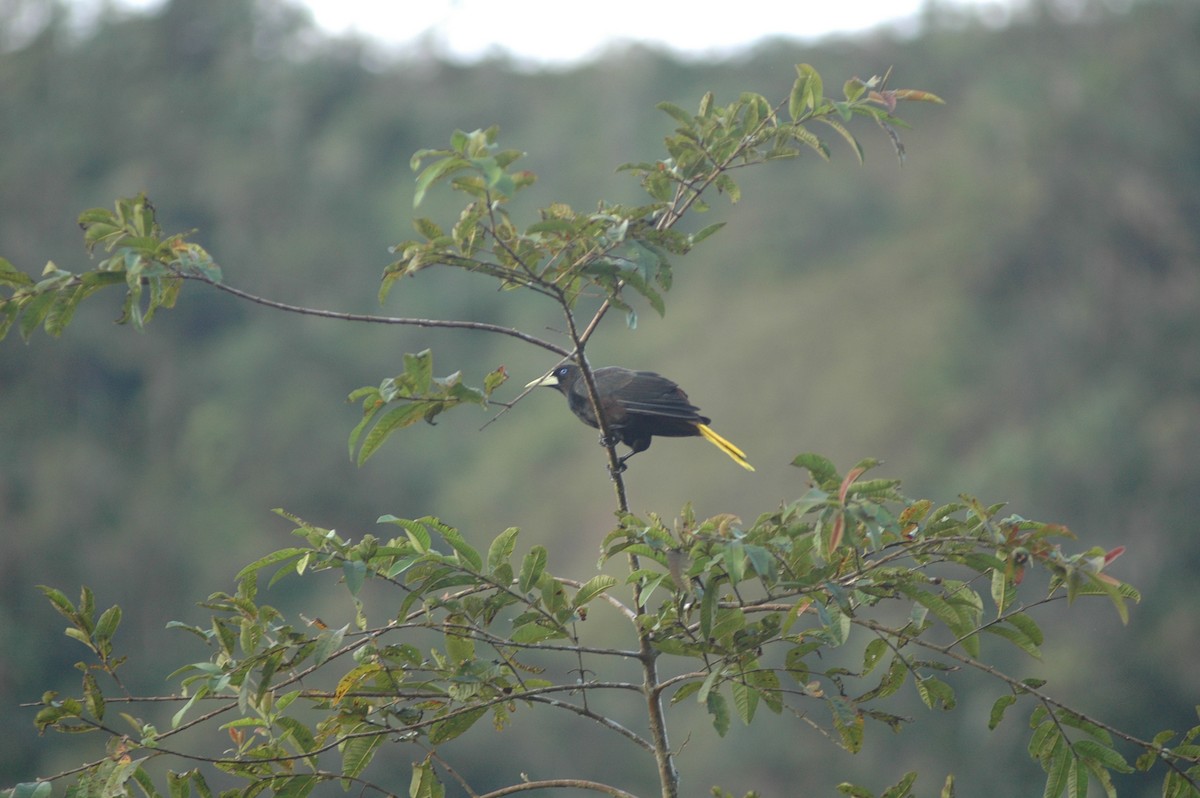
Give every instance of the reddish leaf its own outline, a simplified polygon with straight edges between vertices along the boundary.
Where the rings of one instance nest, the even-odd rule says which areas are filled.
[[[844,478],[839,491],[839,502],[844,505],[847,493],[849,488],[867,469],[860,466],[849,471]]]

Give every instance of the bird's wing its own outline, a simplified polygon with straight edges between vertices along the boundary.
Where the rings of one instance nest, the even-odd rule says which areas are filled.
[[[684,400],[667,398],[645,400],[637,399],[618,399],[619,404],[629,413],[687,420],[695,420],[700,419],[699,408]]]
[[[690,403],[686,394],[672,381],[654,372],[640,371],[621,373],[619,380],[615,374],[605,382],[615,395],[613,399],[628,413],[692,421],[700,419],[699,408]]]

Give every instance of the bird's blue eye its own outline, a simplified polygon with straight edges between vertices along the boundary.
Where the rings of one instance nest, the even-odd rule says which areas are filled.
[[[555,375],[561,377],[566,375],[568,371],[568,367],[564,365],[555,370]]]

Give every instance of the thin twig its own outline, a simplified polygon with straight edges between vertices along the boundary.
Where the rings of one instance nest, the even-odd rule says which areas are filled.
[[[297,314],[347,321],[437,328],[462,329],[506,335],[566,357],[571,354],[568,350],[558,345],[511,327],[481,322],[385,316],[332,311],[295,305],[265,298],[214,280],[197,273],[179,273],[180,277],[205,283],[219,290],[259,305]]]
[[[581,779],[545,779],[547,780],[529,781],[507,787],[481,795],[479,798],[497,798],[525,791],[550,789],[559,787],[586,790],[603,793],[618,798],[638,798],[638,796],[607,784]]]

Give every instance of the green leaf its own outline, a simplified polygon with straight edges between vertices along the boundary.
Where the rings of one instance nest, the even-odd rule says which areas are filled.
[[[934,677],[933,676],[916,678],[915,685],[922,700],[931,710],[940,708],[947,711],[952,710],[956,704],[955,693],[948,683]]]
[[[523,561],[518,581],[519,590],[523,593],[529,593],[538,584],[547,562],[548,556],[547,550],[541,544],[532,548]]]
[[[699,618],[701,637],[705,642],[713,639],[712,630],[716,613],[719,593],[719,585],[710,582],[703,592],[701,601]]]
[[[428,218],[421,217],[413,220],[413,226],[418,233],[427,239],[439,239],[444,238],[445,234],[437,224]]]
[[[912,794],[911,789],[918,775],[917,771],[908,771],[898,783],[890,787],[880,794],[880,798],[909,798]]]
[[[801,125],[794,125],[789,131],[794,141],[798,143],[803,144],[818,154],[823,160],[830,160],[830,154],[827,146],[817,135]]]
[[[895,694],[904,684],[909,674],[910,670],[902,656],[895,654],[892,659],[887,670],[876,687],[859,697],[862,702],[869,700],[886,697]]]
[[[16,784],[11,794],[11,798],[49,798],[52,794],[52,783],[47,781],[42,781],[38,782]]]
[[[15,268],[11,262],[4,258],[0,257],[0,285],[4,285],[16,288],[26,287],[34,284],[33,278],[21,271]]]
[[[712,690],[707,695],[705,701],[706,708],[712,719],[713,726],[719,736],[724,737],[729,730],[731,721],[727,702],[718,690]]]
[[[84,692],[84,699],[88,708],[88,712],[98,721],[102,721],[105,713],[105,700],[96,680],[93,673],[89,671],[85,673],[83,680]]]
[[[52,292],[45,292],[30,300],[24,307],[18,329],[24,341],[28,342],[32,335],[48,313],[56,295]]]
[[[800,66],[797,66],[798,76],[792,86],[789,96],[788,108],[789,114],[792,120],[798,120],[806,110],[806,98],[808,91],[808,78],[807,73],[802,70]]]
[[[297,775],[274,779],[271,783],[272,794],[273,798],[306,798],[320,781],[317,776],[303,775]]]
[[[755,574],[767,583],[774,582],[777,577],[777,564],[769,548],[753,544],[744,544],[743,549],[744,553]]]
[[[989,730],[994,730],[1002,720],[1007,709],[1017,702],[1017,696],[1010,694],[1000,696],[994,703],[990,713],[988,726]]]
[[[867,88],[866,83],[859,78],[853,77],[845,82],[843,88],[844,96],[848,101],[853,102],[863,95]]]
[[[190,798],[191,792],[191,777],[190,772],[180,773],[176,773],[168,770],[167,774],[168,792],[169,798]]]
[[[990,634],[1005,638],[1034,658],[1041,659],[1041,652],[1037,645],[1023,632],[1017,629],[1007,627],[998,625],[994,625],[985,627],[984,631]]]
[[[827,700],[833,715],[834,726],[839,735],[841,745],[848,751],[855,754],[861,750],[863,740],[865,720],[862,714],[854,703],[847,698],[840,696],[832,695]]]
[[[386,735],[377,732],[367,735],[354,737],[346,741],[342,748],[342,775],[351,778],[359,777],[373,759],[376,752],[385,740]],[[364,724],[354,728],[353,732],[370,731],[371,727]],[[343,786],[349,789],[349,782],[344,782]]]
[[[823,117],[820,121],[832,128],[842,137],[855,153],[860,164],[865,163],[865,154],[860,143],[854,135],[843,125],[835,119]]]
[[[712,235],[725,226],[726,222],[719,222],[707,226],[693,234],[689,235],[688,239],[688,243],[693,246],[700,243]]]
[[[316,646],[313,652],[313,659],[318,664],[323,663],[339,650],[342,645],[345,633],[348,629],[348,624],[336,629],[325,629],[316,637]]]
[[[735,204],[739,202],[741,198],[741,189],[731,176],[726,173],[723,173],[717,177],[714,183],[719,192],[728,197],[731,203]]]
[[[863,660],[862,676],[868,675],[876,666],[883,656],[889,649],[887,641],[882,638],[874,638],[865,648]]]
[[[132,775],[132,780],[137,784],[143,795],[149,798],[160,798],[159,794],[155,788],[151,776],[144,768],[139,766],[134,771]]]
[[[409,794],[410,798],[444,798],[444,787],[437,778],[433,768],[431,760],[427,757],[424,761],[413,765],[413,775],[410,783]]]
[[[683,125],[687,127],[691,127],[693,123],[693,116],[680,107],[672,103],[664,101],[657,104],[656,108],[668,114]]]
[[[739,716],[745,725],[749,725],[752,721],[756,711],[759,699],[758,691],[749,686],[741,679],[734,679],[729,682],[734,704]]]
[[[172,728],[176,728],[180,725],[190,709],[204,697],[209,694],[209,690],[207,686],[201,685],[182,707],[172,716],[171,721]]]
[[[747,624],[745,612],[739,607],[718,608],[711,631],[711,637],[720,641],[726,641],[735,633],[745,628]]]
[[[431,164],[422,171],[417,178],[413,204],[414,208],[421,204],[428,189],[443,178],[467,167],[469,163],[461,157],[447,156]],[[418,156],[414,155],[414,159]]]
[[[572,602],[572,607],[577,608],[583,606],[602,594],[610,588],[617,584],[617,579],[609,575],[600,574],[590,579],[578,590]]]
[[[942,595],[907,585],[901,586],[901,590],[921,605],[927,608],[957,636],[961,639],[961,643],[971,656],[978,656],[979,646],[979,636],[974,632],[978,616],[977,610],[982,606],[976,601],[971,599],[973,592],[963,586],[952,592],[948,583],[944,583],[947,592],[951,597],[950,601]]]
[[[312,753],[318,746],[312,730],[298,719],[288,716],[281,716],[276,719],[276,723],[285,730],[284,739],[290,742],[291,746],[297,753],[304,754]],[[281,702],[276,705],[276,711],[281,711],[287,706]]]
[[[451,527],[442,527],[440,530],[444,539],[450,544],[462,562],[466,564],[474,574],[482,571],[483,563],[482,557],[476,549],[468,544],[459,531]]]
[[[469,625],[466,617],[460,614],[454,614],[447,616],[443,625],[444,626],[446,654],[455,665],[473,661],[475,657],[475,645],[473,640],[464,633],[463,627]]]
[[[1067,792],[1068,798],[1086,798],[1088,783],[1088,771],[1087,764],[1083,759],[1075,758],[1068,774]]]
[[[991,573],[990,586],[992,599],[997,609],[997,614],[1003,614],[1010,602],[1016,596],[1008,577],[1003,568],[992,568]]]
[[[73,316],[79,302],[83,297],[82,287],[74,291],[59,290],[45,318],[44,327],[46,333],[54,337],[59,337]]]
[[[508,564],[515,549],[516,539],[519,533],[519,527],[510,527],[495,538],[489,548],[487,560],[488,564],[488,573],[494,575],[501,566]]]
[[[239,582],[245,578],[267,566],[272,565],[301,556],[310,550],[303,548],[293,547],[275,551],[245,566],[237,573],[235,580]]]
[[[803,453],[794,458],[790,465],[807,469],[811,473],[813,480],[817,486],[828,489],[831,485],[835,488],[839,481],[836,469],[832,462],[823,456],[813,453]]]
[[[698,692],[701,687],[701,682],[692,680],[684,683],[672,696],[670,700],[670,704],[676,704],[685,699]]]
[[[1047,778],[1042,798],[1059,798],[1065,793],[1073,759],[1069,746],[1063,744],[1062,738],[1058,738],[1046,764]]]
[[[391,434],[395,431],[415,424],[423,418],[426,406],[418,402],[411,402],[394,407],[383,416],[367,435],[359,451],[357,462],[360,466],[373,455]]]
[[[815,111],[824,96],[823,83],[819,74],[810,64],[798,64],[796,68],[798,77],[793,85],[789,100],[789,114],[794,121],[806,116],[808,112]]]
[[[1121,773],[1132,773],[1133,769],[1121,754],[1110,747],[1099,743],[1093,740],[1084,739],[1072,744],[1076,754],[1094,760],[1107,769]]]
[[[484,379],[484,392],[486,396],[490,396],[498,387],[508,380],[508,375],[504,367],[501,366],[486,375]]]
[[[1024,612],[1010,615],[1006,618],[1006,622],[1017,628],[1035,647],[1040,646],[1044,641],[1044,636],[1040,628],[1033,618]]]
[[[364,584],[366,571],[366,564],[359,560],[346,560],[342,562],[342,569],[345,582],[352,596],[358,596]]]
[[[1042,762],[1048,761],[1048,757],[1062,738],[1057,726],[1052,720],[1045,720],[1038,723],[1027,746],[1028,753],[1032,759]],[[1031,724],[1035,723],[1039,713],[1035,712],[1031,718]]]
[[[514,627],[511,638],[513,642],[524,644],[535,643],[550,639],[564,637],[566,633],[561,629],[536,621],[532,621]]]
[[[486,711],[486,707],[476,707],[471,709],[461,710],[448,717],[436,722],[430,727],[429,738],[430,743],[437,745],[453,739],[467,731]]]
[[[398,518],[390,514],[386,514],[377,518],[377,523],[392,523],[403,528],[410,542],[419,554],[430,553],[432,540],[429,530],[424,524],[416,520]]]
[[[74,622],[77,616],[75,608],[65,594],[58,590],[44,585],[37,585],[38,588],[54,607],[58,612]]]

